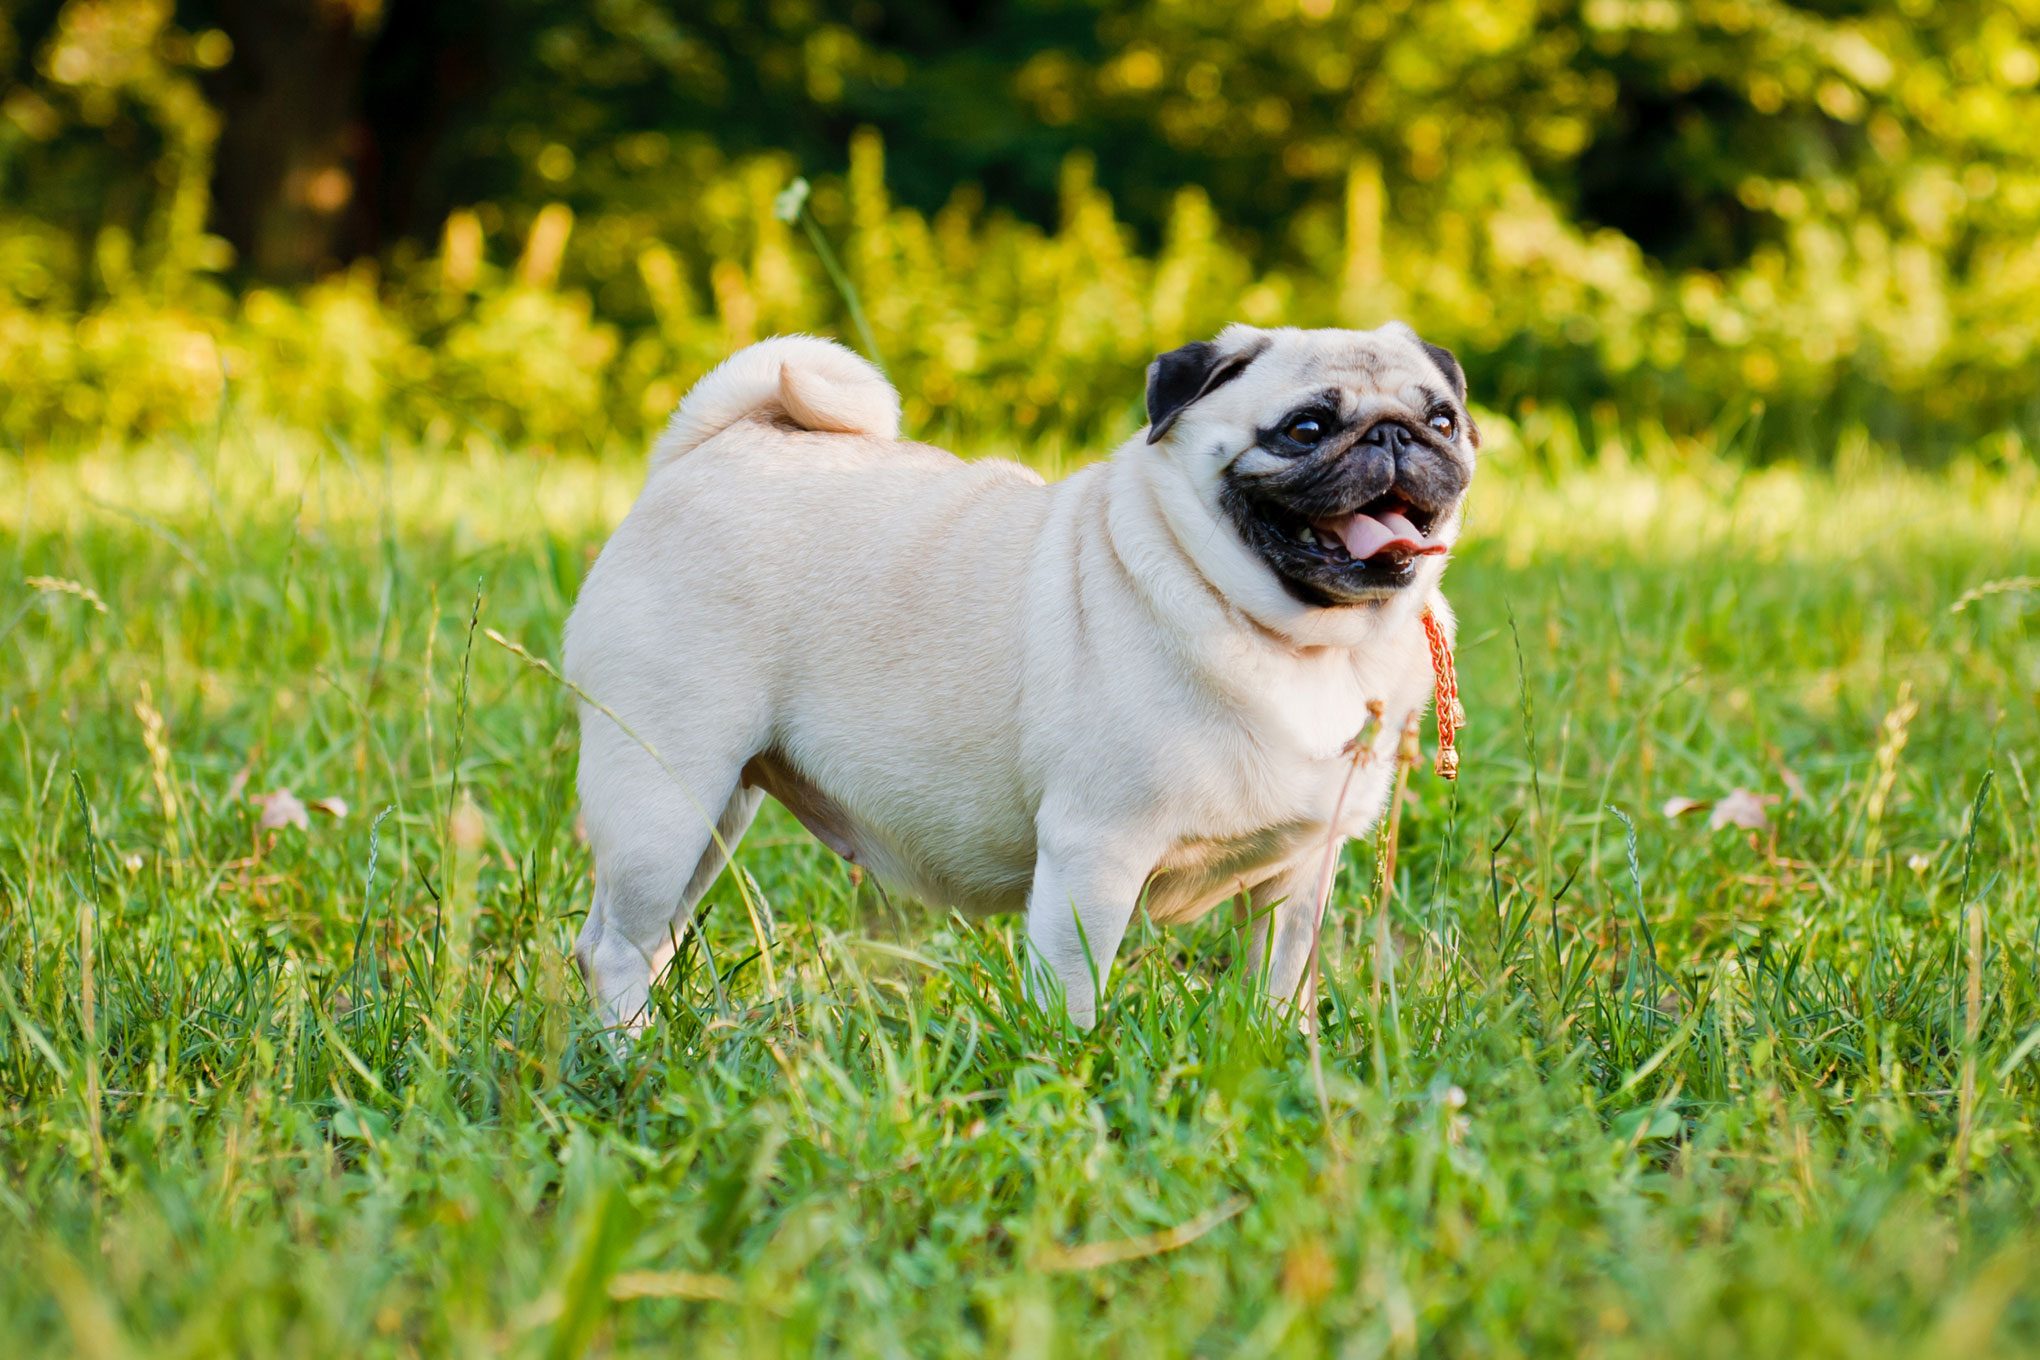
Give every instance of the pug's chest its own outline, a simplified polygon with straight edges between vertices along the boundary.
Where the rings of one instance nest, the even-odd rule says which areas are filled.
[[[1158,922],[1194,920],[1219,903],[1321,863],[1328,850],[1347,839],[1365,835],[1381,816],[1393,778],[1393,760],[1370,751],[1357,758],[1347,751],[1337,760],[1313,760],[1246,791],[1227,816],[1207,807],[1202,822],[1186,819],[1148,882],[1147,912]]]
[[[1396,646],[1364,666],[1329,657],[1312,664],[1270,668],[1258,676],[1259,687],[1235,689],[1232,700],[1152,754],[1163,806],[1148,808],[1147,825],[1167,828],[1166,849],[1148,880],[1148,911],[1157,920],[1189,920],[1236,894],[1317,872],[1329,846],[1368,834],[1385,809],[1403,733],[1419,717],[1430,687],[1428,660],[1420,646]]]

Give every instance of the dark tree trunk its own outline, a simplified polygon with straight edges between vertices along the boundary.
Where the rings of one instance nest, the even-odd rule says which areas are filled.
[[[389,5],[361,78],[362,150],[356,213],[344,244],[354,254],[375,255],[402,238],[429,242],[439,232],[449,209],[469,200],[476,187],[446,155],[465,120],[485,118],[495,78],[499,48],[527,37],[530,19],[498,0],[407,0]]]
[[[364,158],[370,153],[360,115],[361,72],[379,7],[361,0],[216,0],[217,21],[234,43],[233,57],[217,75],[210,92],[223,119],[214,176],[214,228],[236,248],[244,271],[270,281],[298,281],[312,276],[353,252],[345,236],[355,215]]]

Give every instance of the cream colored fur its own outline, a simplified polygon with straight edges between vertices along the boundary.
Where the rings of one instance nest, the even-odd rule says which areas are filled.
[[[741,350],[704,377],[680,405],[653,450],[650,463],[654,470],[692,450],[738,421],[776,405],[797,427],[817,431],[863,434],[883,439],[898,438],[900,409],[898,394],[864,360],[832,341],[810,336],[780,336]]]
[[[1423,558],[1417,583],[1381,602],[1317,609],[1294,600],[1218,511],[1220,473],[1233,458],[1269,457],[1252,443],[1304,391],[1331,385],[1356,407],[1393,406],[1439,375],[1408,330],[1265,332],[1233,327],[1217,343],[1233,352],[1266,343],[1241,377],[1191,404],[1158,444],[1136,435],[1107,460],[1051,485],[1013,462],[963,460],[898,438],[899,398],[875,369],[840,346],[805,336],[770,340],[735,355],[690,392],[656,449],[645,490],[591,570],[567,629],[567,674],[635,733],[583,704],[580,792],[598,878],[576,953],[610,1022],[633,1027],[695,908],[758,807],[767,768],[812,827],[902,893],[973,913],[1026,910],[1032,994],[1061,994],[1076,1021],[1088,1025],[1123,934],[1141,903],[1159,921],[1190,920],[1241,891],[1270,916],[1261,940],[1269,990],[1282,999],[1303,993],[1327,837],[1362,835],[1382,813],[1402,721],[1427,702],[1432,681],[1419,617],[1427,605],[1451,620],[1437,589],[1444,558]],[[1334,828],[1328,822],[1371,699],[1386,705],[1386,722]]]

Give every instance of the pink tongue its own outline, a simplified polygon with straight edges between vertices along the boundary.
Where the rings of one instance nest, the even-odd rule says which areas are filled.
[[[1422,536],[1410,520],[1399,513],[1389,512],[1376,517],[1384,525],[1398,538],[1408,540],[1420,546],[1425,542]]]
[[[1443,550],[1437,546],[1426,544],[1422,536],[1408,519],[1399,513],[1389,512],[1376,517],[1358,513],[1338,519],[1319,522],[1319,527],[1338,536],[1354,561],[1366,561],[1393,545],[1413,555]]]
[[[1373,517],[1357,513],[1346,518],[1342,524],[1336,524],[1335,529],[1353,561],[1368,560],[1397,537],[1390,527]]]

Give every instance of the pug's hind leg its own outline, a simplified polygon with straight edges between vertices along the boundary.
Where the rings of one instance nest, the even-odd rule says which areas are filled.
[[[647,1024],[651,983],[667,964],[692,921],[694,908],[725,864],[727,853],[750,825],[762,794],[739,786],[740,761],[698,761],[668,772],[643,751],[612,747],[592,761],[586,757],[595,743],[585,741],[581,784],[584,818],[596,863],[595,899],[575,945],[576,958],[607,1023],[635,1033]]]
[[[724,869],[753,822],[766,795],[762,789],[740,784],[731,796],[716,823],[716,833],[704,851],[683,891],[679,911],[689,917]]]

